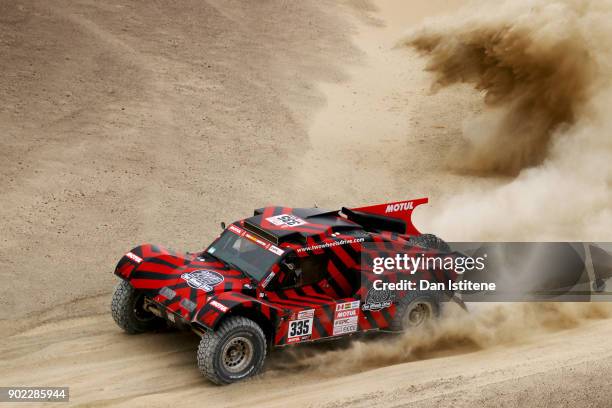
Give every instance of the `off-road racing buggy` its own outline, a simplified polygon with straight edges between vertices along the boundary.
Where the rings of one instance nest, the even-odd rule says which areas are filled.
[[[380,278],[362,258],[408,253],[413,256],[451,253],[446,243],[432,235],[419,233],[410,220],[415,206],[428,202],[426,198],[365,207],[332,211],[315,208],[268,207],[255,210],[254,216],[233,223],[204,251],[193,253],[178,253],[159,246],[147,244],[136,247],[122,257],[114,271],[122,280],[115,289],[111,307],[114,320],[126,333],[139,333],[156,330],[168,324],[195,332],[201,337],[196,359],[200,371],[214,383],[227,384],[252,376],[261,370],[267,352],[273,348],[299,343],[326,340],[368,331],[402,331],[437,315],[442,300],[439,293],[413,291],[395,292],[373,290],[371,282]],[[408,276],[393,272],[384,276],[387,281],[428,278],[440,281],[454,280],[457,275],[444,270],[423,270]]]

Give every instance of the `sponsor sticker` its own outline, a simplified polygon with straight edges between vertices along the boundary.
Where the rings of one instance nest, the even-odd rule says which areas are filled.
[[[182,298],[184,299],[181,299],[180,304],[183,308],[191,312],[193,312],[195,309],[197,305],[192,301],[186,298]]]
[[[297,313],[295,320],[289,321],[288,331],[287,338],[287,343],[291,343],[303,341],[307,340],[311,338],[312,332],[314,313],[314,309],[309,309]]]
[[[210,301],[210,305],[214,307],[224,313],[228,311],[228,307],[215,300],[211,300],[213,301]]]
[[[362,310],[367,311],[378,311],[382,309],[390,307],[393,302],[395,297],[393,292],[389,290],[377,290],[372,287],[368,291],[365,301],[362,307]]]
[[[211,292],[215,286],[219,284],[225,280],[222,275],[216,272],[208,270],[197,270],[192,272],[182,274],[181,278],[185,280],[190,287],[203,290],[206,292]]]
[[[267,248],[270,244],[249,233],[245,233],[244,236],[245,237],[250,240],[262,247]]]
[[[297,317],[297,319],[300,319],[313,318],[315,310],[313,309],[309,309],[307,310],[306,310],[298,312]]]
[[[285,252],[282,249],[270,243],[265,241],[254,235],[234,225],[230,225],[227,229],[243,238],[248,239],[263,248],[268,250],[276,255],[280,256]]]
[[[270,272],[270,273],[265,279],[262,283],[262,287],[267,287],[267,286],[273,278],[274,278],[275,274],[274,272]]]
[[[360,301],[354,301],[337,304],[334,317],[333,330],[333,336],[340,335],[357,331],[358,327],[358,318]]]
[[[359,308],[360,301],[358,300],[356,301],[348,302],[337,304],[336,305],[336,311],[346,310],[355,309]]]
[[[305,341],[310,339],[310,336],[305,336],[301,337],[296,337],[288,338],[287,341],[288,344],[302,342],[300,341]]]
[[[401,211],[412,210],[413,208],[413,202],[411,201],[406,201],[408,202],[403,202],[392,204],[387,205],[386,210],[385,208],[385,213],[391,213]]]
[[[143,260],[142,258],[135,254],[131,252],[128,252],[125,256],[132,260],[133,261],[137,263],[141,263]]]
[[[289,214],[282,214],[270,217],[267,217],[266,220],[274,225],[282,227],[294,227],[307,224],[304,220],[296,216]]]
[[[159,294],[169,300],[173,299],[176,295],[176,292],[168,287],[164,287],[160,289]]]
[[[228,230],[237,234],[240,235],[245,231],[233,224],[228,227]]]
[[[273,245],[269,245],[271,246],[267,249],[271,252],[279,256],[281,256],[284,252],[283,250]]]

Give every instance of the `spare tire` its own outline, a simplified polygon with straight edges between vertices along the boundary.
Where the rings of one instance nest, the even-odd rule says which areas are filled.
[[[445,241],[433,234],[422,234],[410,238],[409,242],[414,245],[427,249],[434,249],[439,250],[443,252],[451,252],[451,248]]]

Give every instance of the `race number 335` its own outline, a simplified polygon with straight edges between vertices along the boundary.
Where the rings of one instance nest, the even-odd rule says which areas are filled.
[[[294,227],[307,224],[305,220],[291,214],[281,214],[266,218],[266,220],[273,224],[277,226],[284,227]]]
[[[311,335],[312,331],[312,324],[313,318],[303,319],[290,321],[289,324],[288,336],[289,338],[308,335]]]

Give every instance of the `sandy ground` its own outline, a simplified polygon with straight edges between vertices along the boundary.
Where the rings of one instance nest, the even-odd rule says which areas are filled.
[[[198,341],[193,335],[172,333],[147,336],[129,336],[119,333],[107,315],[63,321],[42,326],[7,339],[1,351],[3,382],[14,384],[70,384],[72,401],[75,405],[98,406],[146,406],[161,407],[169,405],[186,406],[202,403],[208,406],[258,406],[281,407],[291,406],[328,407],[354,406],[359,407],[413,406],[424,407],[451,406],[471,407],[572,406],[606,407],[612,397],[609,381],[612,370],[612,351],[609,345],[612,325],[596,323],[552,334],[510,347],[496,347],[481,351],[405,363],[358,373],[325,374],[325,370],[285,370],[274,368],[275,362],[283,358],[283,351],[273,356],[264,375],[250,381],[225,387],[214,386],[203,380],[194,366],[193,353]]]
[[[109,317],[108,304],[115,280],[111,272],[118,257],[139,242],[155,242],[182,249],[199,250],[217,234],[219,221],[234,220],[265,204],[336,207],[423,196],[440,201],[467,185],[495,186],[503,180],[452,174],[444,168],[443,153],[460,142],[462,116],[481,108],[479,95],[461,86],[432,96],[424,60],[409,50],[392,48],[404,29],[430,16],[453,11],[462,1],[400,1],[290,2],[188,1],[178,2],[0,1],[0,133],[1,233],[0,346],[2,385],[70,385],[72,403],[90,406],[154,406],[206,404],[218,406],[477,406],[607,406],[612,397],[608,384],[612,371],[611,324],[601,319],[513,344],[389,366],[360,373],[322,374],[318,370],[280,369],[284,353],[273,356],[263,377],[221,389],[208,384],[197,372],[194,356],[198,340],[194,335],[170,333],[132,337],[122,334]]]

